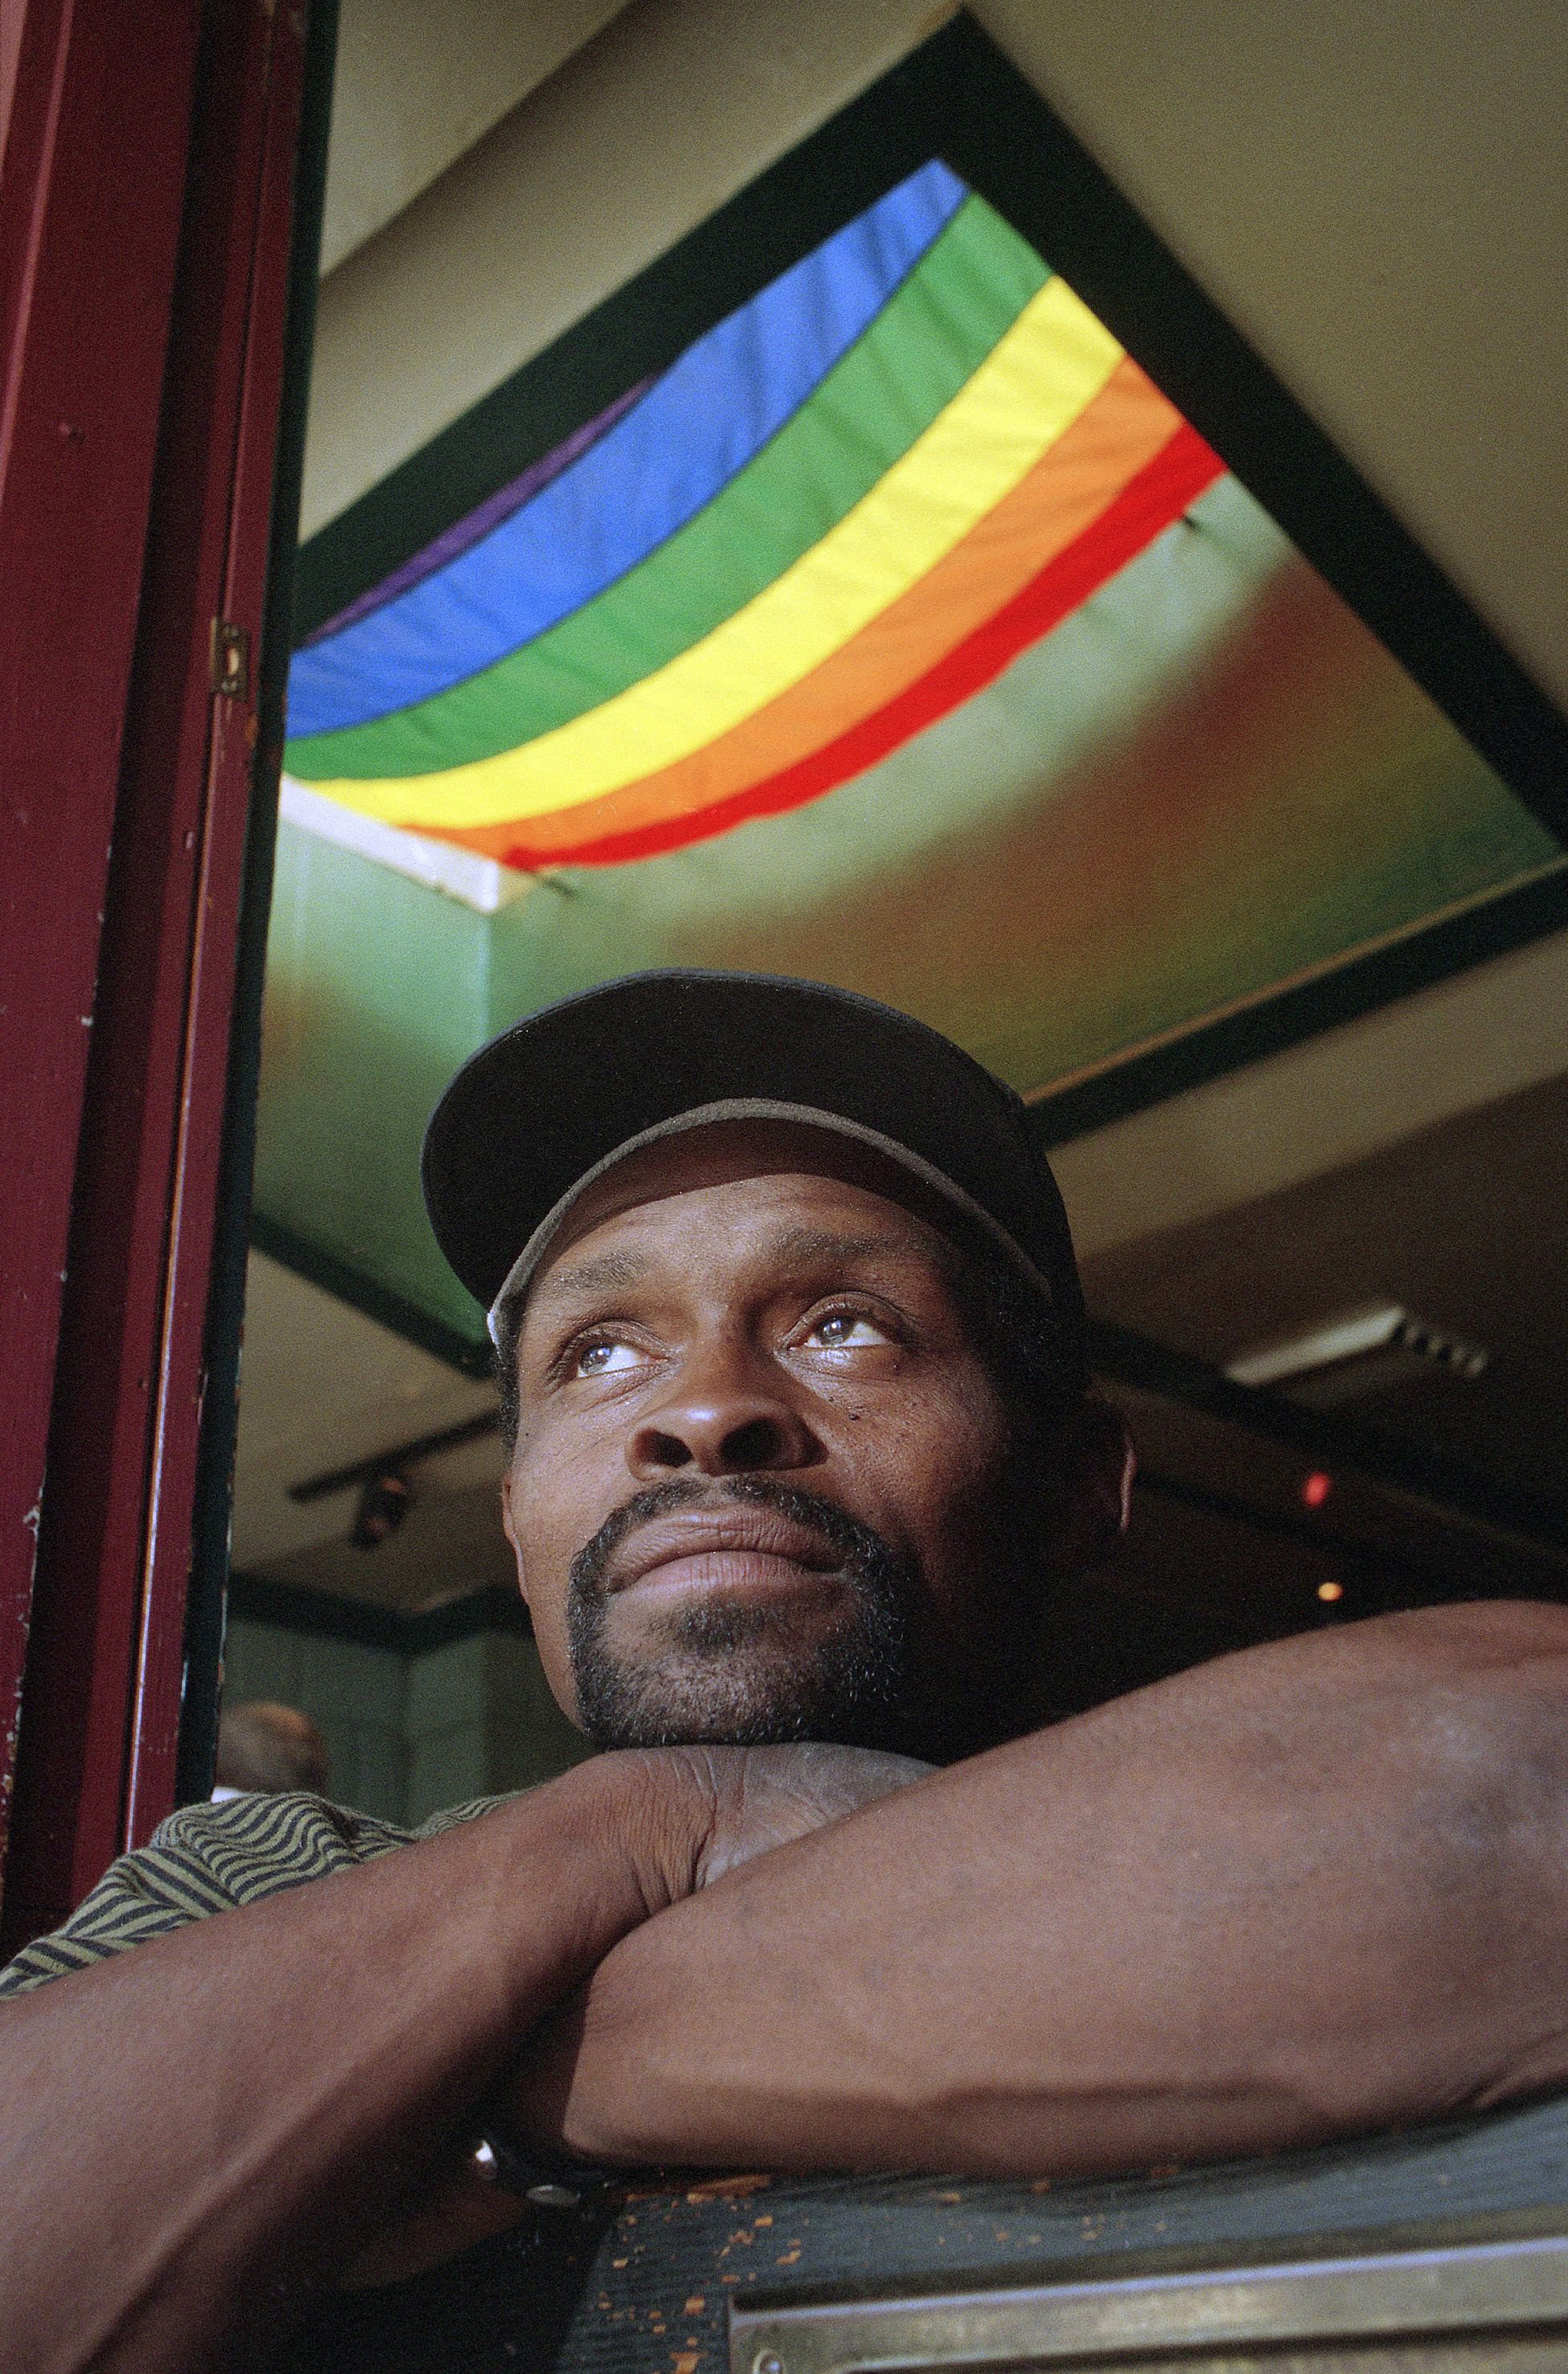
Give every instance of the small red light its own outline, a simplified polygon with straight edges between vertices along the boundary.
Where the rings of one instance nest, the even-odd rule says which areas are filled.
[[[1331,1604],[1340,1601],[1343,1596],[1343,1585],[1337,1581],[1330,1580],[1323,1581],[1317,1588],[1316,1594],[1320,1601]]]
[[[1333,1479],[1327,1472],[1316,1471],[1307,1475],[1303,1484],[1301,1497],[1306,1507],[1316,1510],[1322,1507],[1327,1500],[1333,1487]]]

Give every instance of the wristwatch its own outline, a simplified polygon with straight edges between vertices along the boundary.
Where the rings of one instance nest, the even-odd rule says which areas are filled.
[[[558,2153],[535,2147],[521,2148],[492,2129],[482,2133],[469,2153],[471,2165],[483,2180],[520,2195],[537,2209],[560,2212],[579,2210],[591,2205],[614,2179],[614,2171]]]

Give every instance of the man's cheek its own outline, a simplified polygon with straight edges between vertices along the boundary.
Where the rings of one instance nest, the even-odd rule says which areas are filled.
[[[550,1692],[569,1720],[577,1723],[579,1714],[570,1651],[562,1608],[553,1604],[544,1622],[536,1613],[533,1626],[534,1642]]]
[[[565,1530],[549,1524],[527,1492],[513,1486],[511,1507],[521,1592],[530,1614],[536,1646],[553,1692],[565,1706],[564,1690],[570,1690],[567,1620],[569,1569],[573,1547]]]

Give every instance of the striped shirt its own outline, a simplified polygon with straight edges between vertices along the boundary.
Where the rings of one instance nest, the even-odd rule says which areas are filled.
[[[20,1993],[204,1918],[360,1864],[478,1816],[504,1801],[492,1796],[440,1812],[415,1830],[340,1808],[311,1793],[240,1794],[224,1803],[186,1805],[160,1825],[148,1845],[119,1858],[61,1928],[24,1948],[0,1973],[0,1996]]]

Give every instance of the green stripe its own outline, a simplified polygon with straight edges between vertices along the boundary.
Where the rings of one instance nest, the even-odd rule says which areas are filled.
[[[860,339],[767,446],[690,523],[614,585],[545,633],[451,690],[363,726],[297,739],[287,746],[289,770],[306,781],[413,776],[491,757],[565,724],[679,656],[754,598],[841,521],[947,406],[1050,275],[1039,257],[981,201],[971,197]]]

